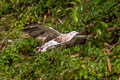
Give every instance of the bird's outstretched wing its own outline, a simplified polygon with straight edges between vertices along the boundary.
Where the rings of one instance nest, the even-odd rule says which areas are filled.
[[[47,42],[43,45],[39,47],[37,47],[36,52],[36,53],[48,51],[46,50],[49,49],[55,48],[55,47],[60,45],[61,43],[58,42],[53,39],[54,40],[49,40],[51,41]]]
[[[32,37],[34,37],[38,40],[41,40],[45,42],[50,40],[62,34],[54,29],[54,28],[46,26],[40,25],[32,25],[34,26],[29,26],[28,28],[21,30],[24,32],[28,34]]]
[[[73,39],[72,39],[67,43],[68,45],[79,44],[84,43],[88,37],[85,35],[75,35]]]

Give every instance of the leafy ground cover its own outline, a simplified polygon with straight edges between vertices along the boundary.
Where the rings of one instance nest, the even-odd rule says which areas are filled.
[[[63,0],[1,0],[0,3],[0,46],[1,44],[0,51],[0,80],[8,80],[12,79],[19,80],[25,80],[23,79],[30,80],[57,80],[55,79],[64,80],[69,80],[73,79],[78,80],[78,79],[85,80],[83,79],[94,80],[102,79],[117,80],[120,75],[120,53],[119,55],[120,49],[120,38],[119,40],[120,32],[120,1],[118,0]],[[32,24],[37,24],[51,26],[56,26],[56,29],[61,32],[66,33],[73,30],[79,31],[82,34],[95,36],[97,38],[88,40],[83,44],[75,46],[68,47],[66,46],[57,48],[57,49],[50,50],[42,54],[35,54],[35,47],[41,44],[33,38],[26,39],[21,37],[21,30],[27,26]],[[13,40],[13,42],[8,43],[7,40]]]

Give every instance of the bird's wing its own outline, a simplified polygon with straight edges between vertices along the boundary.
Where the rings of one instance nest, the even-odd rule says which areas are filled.
[[[43,27],[38,27],[38,25],[33,25],[35,26],[29,26],[21,31],[28,33],[26,34],[28,34],[32,37],[34,37],[38,36],[38,35],[43,33],[44,31]]]
[[[45,43],[42,47],[44,46],[45,47],[50,47],[55,46],[60,44],[60,43],[56,41],[54,39],[50,41]]]
[[[76,35],[66,44],[71,44],[69,45],[74,44],[80,44],[84,42],[88,37],[85,35]]]
[[[58,35],[61,35],[61,33],[53,28],[52,27],[48,27],[48,30],[53,32],[54,33]],[[45,27],[47,27],[46,25]]]
[[[45,44],[40,47],[38,47],[36,53],[43,52],[47,51],[47,49],[51,49],[56,47],[57,46],[61,44],[59,43],[53,39],[53,40],[50,41],[45,43]]]
[[[45,43],[47,41],[53,40],[52,39],[57,37],[57,36],[61,35],[61,33],[54,29],[54,28],[46,26],[40,25],[32,25],[34,26],[29,26],[28,28],[21,30],[23,31],[30,35],[32,37],[36,37],[37,40],[44,40],[45,39]],[[44,39],[42,39],[43,37]]]
[[[75,35],[76,38],[85,39],[88,37],[85,35]]]

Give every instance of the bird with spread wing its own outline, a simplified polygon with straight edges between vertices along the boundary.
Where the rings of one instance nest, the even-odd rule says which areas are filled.
[[[23,31],[33,37],[36,37],[36,39],[44,42],[44,44],[42,46],[38,47],[37,48],[36,53],[43,52],[47,51],[47,49],[51,49],[61,45],[72,44],[76,43],[76,40],[78,44],[79,43],[85,39],[88,38],[84,35],[80,35],[80,33],[76,31],[72,31],[66,34],[63,34],[51,27],[45,26],[35,25],[33,26],[28,27],[30,28],[23,29]]]

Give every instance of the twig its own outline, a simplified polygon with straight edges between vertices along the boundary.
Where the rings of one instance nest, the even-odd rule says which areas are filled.
[[[59,18],[58,17],[58,21],[62,24],[63,24],[62,20]]]
[[[44,15],[43,22],[43,24],[45,24],[47,17],[47,15]]]
[[[2,50],[3,52],[5,50],[6,46],[6,38],[4,38],[1,43],[0,47]]]
[[[112,72],[110,60],[108,55],[107,57],[107,63],[109,71],[110,72]],[[105,51],[107,54],[111,52],[112,48],[108,49],[105,50]]]
[[[45,24],[47,17],[50,16],[50,10],[49,8],[47,14],[45,14],[43,20],[43,24]]]
[[[107,61],[109,72],[112,72],[110,60],[108,56],[107,57]]]

